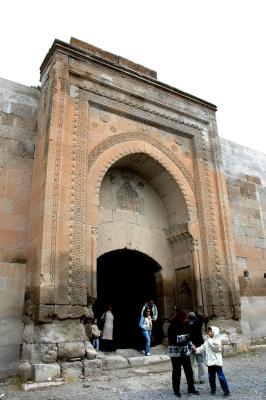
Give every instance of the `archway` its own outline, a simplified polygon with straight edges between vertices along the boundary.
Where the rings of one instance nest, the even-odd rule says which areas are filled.
[[[113,308],[114,318],[114,339],[116,348],[132,348],[141,349],[142,338],[139,327],[139,321],[142,307],[149,297],[157,301],[158,291],[158,284],[156,281],[156,274],[160,270],[160,266],[150,257],[140,252],[126,249],[122,249],[109,252],[104,254],[97,259],[97,301],[95,307],[95,312],[99,315],[103,312],[105,305],[111,304]],[[159,341],[159,335],[157,334],[157,341]]]

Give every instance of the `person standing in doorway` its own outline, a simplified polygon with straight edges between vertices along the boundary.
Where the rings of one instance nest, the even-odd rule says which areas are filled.
[[[199,394],[199,391],[195,390],[192,368],[190,359],[190,355],[193,345],[189,338],[188,323],[188,318],[186,312],[182,310],[178,310],[175,315],[171,321],[168,330],[168,334],[169,354],[171,359],[172,365],[172,382],[174,394],[178,397],[182,397],[180,391],[181,367],[182,365],[184,370],[187,382],[189,394]]]
[[[97,323],[97,318],[94,318],[93,322],[91,326],[91,338],[93,347],[98,351],[99,349],[99,339],[102,333],[99,329]]]
[[[103,331],[101,339],[101,346],[103,350],[108,351],[112,351],[114,350],[113,341],[114,318],[111,305],[108,305],[107,309],[101,318],[103,321]]]
[[[145,347],[144,350],[145,356],[149,356],[151,355],[150,350],[151,338],[152,330],[152,326],[151,311],[149,308],[145,308],[143,312],[140,319],[139,325],[141,329],[142,334],[144,338],[145,343]]]
[[[146,309],[150,309],[151,313],[151,318],[153,323],[157,320],[158,316],[158,310],[156,305],[153,299],[149,299],[144,305],[141,312],[143,315],[144,310]]]
[[[141,311],[142,315],[145,309],[150,309],[151,311],[152,327],[152,331],[153,333],[151,339],[151,343],[153,346],[156,341],[156,337],[154,337],[159,335],[156,335],[157,329],[156,330],[157,326],[156,325],[158,317],[158,310],[156,305],[153,299],[151,298],[149,298],[142,308],[142,313]]]
[[[201,316],[197,313],[193,312],[189,312],[188,314],[189,322],[188,328],[189,332],[189,335],[190,339],[194,346],[199,347],[204,343],[202,333],[203,317]],[[198,372],[198,379],[200,384],[204,384],[205,380],[204,354],[196,353],[192,352],[190,356],[193,373],[194,381],[195,383],[195,377],[194,366],[197,362]]]

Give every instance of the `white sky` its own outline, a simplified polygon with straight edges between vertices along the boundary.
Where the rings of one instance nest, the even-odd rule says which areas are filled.
[[[1,50],[0,77],[28,85],[37,86],[39,82],[39,67],[55,38],[68,42],[72,36],[119,55],[157,71],[159,80],[217,105],[218,109],[217,116],[219,135],[230,140],[266,153],[265,117],[266,71],[265,51],[266,29],[265,12],[266,4],[265,0],[85,0],[8,0],[4,0],[0,6],[0,45]]]

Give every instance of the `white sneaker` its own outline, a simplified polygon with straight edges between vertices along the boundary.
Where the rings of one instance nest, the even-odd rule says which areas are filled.
[[[151,353],[147,353],[146,356],[151,356]]]

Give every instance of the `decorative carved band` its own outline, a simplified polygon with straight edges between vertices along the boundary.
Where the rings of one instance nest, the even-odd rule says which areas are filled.
[[[186,134],[192,137],[195,133],[195,128],[197,131],[198,126],[175,116],[152,109],[146,106],[140,106],[137,102],[118,98],[114,95],[104,96],[101,92],[94,89],[86,92],[90,103],[95,104],[110,110],[118,114],[125,115],[130,118],[145,122],[150,125],[175,133],[179,133]]]
[[[87,132],[88,122],[88,103],[81,90],[76,98],[75,114],[73,130],[73,140],[71,188],[70,233],[69,237],[70,243],[68,270],[68,303],[80,304],[86,302],[85,263],[86,222],[86,196],[87,174],[86,162],[87,158],[87,144],[88,136]]]
[[[93,148],[89,155],[88,165],[88,169],[90,169],[100,155],[105,151],[111,147],[117,144],[126,142],[134,140],[144,141],[152,145],[164,153],[180,170],[186,179],[193,193],[195,193],[195,186],[194,181],[192,176],[180,160],[175,156],[170,149],[152,137],[148,133],[142,132],[131,132],[129,133],[125,133],[117,134],[113,136],[109,137],[101,142]]]
[[[49,298],[48,300],[49,304],[54,304],[55,300],[55,288],[56,284],[55,280],[56,270],[56,249],[57,227],[57,219],[59,200],[60,174],[61,169],[62,149],[63,122],[64,112],[64,99],[65,93],[62,91],[60,91],[59,98],[59,103],[58,112],[56,144],[55,161],[54,169],[53,192],[52,215],[51,238],[50,272]],[[67,71],[66,66],[62,62],[62,75],[66,76]],[[55,80],[55,77],[51,78]]]
[[[90,69],[86,71],[80,69],[79,65],[75,66],[75,62],[73,59],[69,71],[74,76],[80,77],[88,81],[92,81],[103,86],[103,88],[107,88],[122,94],[123,98],[125,94],[130,97],[135,96],[141,97],[147,102],[160,108],[168,110],[174,113],[199,122],[206,125],[209,124],[208,116],[206,112],[201,112],[201,114],[190,107],[192,101],[182,98],[182,99],[176,94],[170,93],[166,94],[165,90],[161,91],[156,81],[156,88],[152,85],[143,81],[139,82],[137,79],[127,76],[127,79],[121,79],[121,72],[119,72],[119,77],[109,69],[99,67],[92,63],[87,62],[86,67]],[[82,87],[82,80],[80,83],[82,89],[87,89],[87,87]],[[153,94],[157,91],[157,97]],[[110,79],[103,79],[104,76]],[[100,91],[103,95],[103,90]]]
[[[202,235],[202,240],[204,247],[208,250],[203,253],[204,257],[204,265],[208,267],[205,272],[207,281],[205,286],[206,290],[206,295],[210,303],[218,306],[220,314],[219,316],[225,316],[226,308],[222,307],[228,302],[229,295],[225,286],[221,272],[221,263],[217,247],[218,241],[216,232],[218,223],[215,217],[215,206],[213,203],[212,196],[211,181],[209,169],[208,153],[203,131],[202,134],[198,135],[194,138],[195,152],[195,177],[198,184],[196,185],[199,211],[199,219]]]

